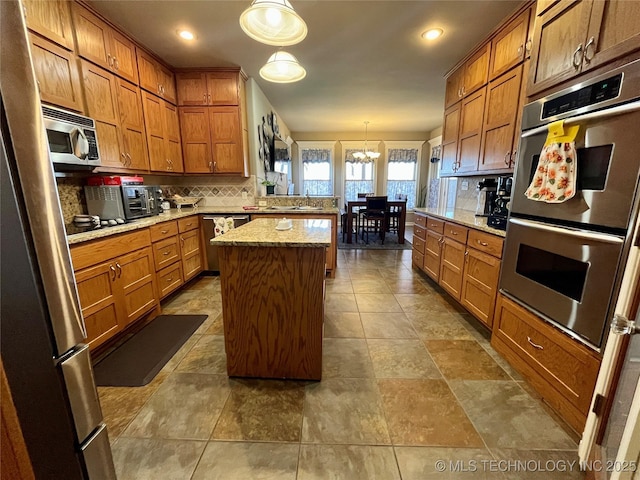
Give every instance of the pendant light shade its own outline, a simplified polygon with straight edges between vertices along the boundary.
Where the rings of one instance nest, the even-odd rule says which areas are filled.
[[[288,52],[278,51],[272,55],[264,66],[260,70],[260,76],[268,81],[276,83],[289,83],[296,82],[303,79],[306,75],[306,70],[300,65],[295,57]]]
[[[240,26],[248,36],[264,44],[278,46],[290,46],[300,42],[307,36],[307,27],[305,22],[295,11],[288,0],[253,0],[250,7],[245,10],[240,17]]]

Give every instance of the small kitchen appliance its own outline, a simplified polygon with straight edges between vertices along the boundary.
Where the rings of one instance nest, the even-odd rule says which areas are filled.
[[[478,192],[478,196],[475,216],[486,217],[490,214],[495,203],[497,184],[496,179],[486,178],[479,182],[477,188]]]
[[[156,215],[162,212],[160,199],[161,191],[158,186],[142,186],[143,177],[104,177],[109,184],[96,185],[100,181],[93,177],[90,181],[93,185],[85,186],[85,193],[88,211],[89,215],[98,215],[102,221],[116,220],[131,220]]]
[[[513,176],[502,176],[497,178],[497,184],[494,201],[488,218],[487,224],[492,227],[502,230],[506,230],[508,216],[511,198],[511,193],[513,180]]]

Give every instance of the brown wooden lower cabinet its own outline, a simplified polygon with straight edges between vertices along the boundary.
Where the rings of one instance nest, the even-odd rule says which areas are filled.
[[[600,364],[600,358],[596,353],[576,341],[503,295],[499,295],[495,312],[495,319],[491,343],[494,349],[505,357],[514,368],[526,378],[547,403],[553,407],[576,432],[582,432],[585,424]]]
[[[92,350],[107,341],[117,333],[155,308],[159,302],[157,293],[153,253],[150,247],[150,238],[148,229],[120,235],[110,238],[74,245],[70,249],[82,312],[87,330],[87,342]]]
[[[195,229],[179,234],[180,241],[183,273],[184,282],[188,281],[202,271],[202,261],[201,246],[200,229]]]
[[[461,298],[461,302],[463,306],[488,327],[492,329],[495,303],[496,300],[501,261],[493,256],[483,253],[475,249],[467,247],[465,254],[465,268],[462,283]]]
[[[442,247],[439,284],[453,297],[457,300],[460,300],[461,296],[462,283],[465,254],[465,244],[461,243],[450,238],[445,238]]]
[[[158,288],[160,299],[165,297],[183,285],[183,278],[182,265],[179,261],[157,272]]]

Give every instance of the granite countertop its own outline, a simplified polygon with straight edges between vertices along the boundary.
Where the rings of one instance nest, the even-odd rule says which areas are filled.
[[[244,210],[241,206],[231,207],[212,207],[183,208],[181,209],[171,209],[167,212],[154,216],[131,221],[121,225],[99,228],[94,230],[67,236],[67,241],[69,245],[80,243],[127,232],[143,228],[147,228],[155,224],[200,214],[226,214],[230,215],[239,214],[249,215],[270,214],[276,213],[285,216],[290,216],[306,214],[331,214],[338,215],[340,211],[336,208],[324,209],[319,210],[313,209],[305,209],[283,210],[273,209],[269,207],[261,207],[257,210]]]
[[[417,213],[421,213],[440,218],[460,224],[464,226],[476,229],[499,236],[504,238],[507,235],[505,231],[491,227],[487,225],[487,217],[476,217],[473,211],[458,209],[431,208],[416,208],[413,210]]]
[[[292,219],[292,228],[287,230],[276,230],[277,219],[266,218],[262,219],[256,219],[235,229],[230,230],[226,233],[210,240],[211,245],[226,246],[286,247],[329,247],[331,243],[331,221],[321,219]]]

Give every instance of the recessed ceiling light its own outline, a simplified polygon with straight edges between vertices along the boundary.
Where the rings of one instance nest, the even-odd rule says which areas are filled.
[[[193,40],[195,37],[193,33],[187,30],[180,30],[179,29],[178,34],[182,39],[189,40]]]
[[[433,40],[439,37],[444,33],[443,29],[439,28],[434,28],[426,31],[421,35],[424,39],[431,40]]]

